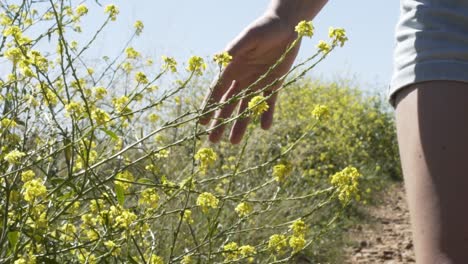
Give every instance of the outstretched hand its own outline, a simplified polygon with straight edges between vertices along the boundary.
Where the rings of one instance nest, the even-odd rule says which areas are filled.
[[[274,15],[266,15],[256,20],[243,31],[227,46],[226,50],[233,58],[222,72],[219,79],[215,80],[213,87],[205,98],[202,108],[204,114],[200,120],[201,125],[208,125],[211,120],[209,138],[210,142],[217,142],[222,138],[225,127],[223,121],[231,116],[235,109],[239,104],[238,114],[245,111],[252,96],[247,96],[240,100],[225,105],[213,112],[215,105],[224,103],[244,90],[255,82],[275,64],[285,52],[288,47],[296,38],[294,27]],[[265,87],[281,77],[289,71],[297,55],[299,48],[299,43],[288,53],[282,62],[278,65],[261,81],[249,90],[249,94]],[[272,124],[276,101],[278,94],[274,91],[282,85],[280,80],[263,91],[263,96],[267,98],[268,110],[261,115],[260,123],[263,129],[269,129]],[[251,118],[243,115],[235,121],[230,132],[230,143],[236,144],[241,141]]]

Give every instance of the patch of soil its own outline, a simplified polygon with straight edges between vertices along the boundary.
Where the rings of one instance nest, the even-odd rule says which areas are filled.
[[[345,263],[379,263],[388,264],[415,263],[415,259],[410,226],[409,213],[406,201],[403,183],[397,183],[388,188],[382,199],[382,203],[377,206],[370,206],[367,213],[370,219],[369,224],[360,225],[348,232],[353,245],[345,250],[346,259]]]

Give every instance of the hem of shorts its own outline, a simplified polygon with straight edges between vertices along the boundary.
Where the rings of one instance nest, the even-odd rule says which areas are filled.
[[[468,82],[468,62],[452,61],[444,60],[442,61],[434,61],[422,63],[418,63],[400,70],[393,78],[390,87],[387,97],[389,104],[395,109],[396,107],[395,96],[397,92],[413,84],[430,81],[455,81]]]

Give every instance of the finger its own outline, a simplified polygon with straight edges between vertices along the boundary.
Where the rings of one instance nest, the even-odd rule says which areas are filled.
[[[210,133],[209,140],[214,143],[218,142],[222,137],[223,133],[225,129],[225,124],[222,124],[225,120],[231,116],[234,110],[238,103],[239,102],[235,101],[234,102],[227,104],[221,109],[217,111],[213,121],[209,129],[214,129]],[[234,95],[238,93],[239,89],[239,85],[237,81],[233,81],[231,86],[221,100],[221,103],[224,103],[231,99]]]
[[[230,137],[230,141],[232,144],[236,144],[240,143],[245,133],[247,127],[251,119],[250,116],[246,116],[244,115],[242,116],[236,120],[231,130]],[[240,108],[239,106],[238,114],[239,114],[243,113],[247,108],[249,100],[250,102],[251,97],[247,97],[243,99],[242,99],[240,103]]]
[[[265,97],[268,98],[266,101],[268,105],[269,106],[267,111],[262,114],[261,119],[261,127],[266,130],[270,128],[272,126],[273,120],[273,116],[275,108],[276,101],[278,94],[277,92],[267,91],[265,91],[264,94]]]
[[[218,80],[214,81],[211,86],[213,88],[207,96],[206,96],[202,105],[202,110],[203,116],[199,119],[200,124],[205,125],[209,123],[214,113],[213,108],[216,103],[218,103],[229,88],[234,79],[239,79],[244,71],[242,66],[245,59],[245,55],[249,53],[255,46],[255,34],[251,34],[249,30],[244,30],[230,43],[229,43],[225,49],[233,58],[231,62],[226,67]]]
[[[215,80],[212,84],[212,88],[205,98],[202,104],[202,116],[199,120],[200,124],[204,125],[208,124],[215,112],[214,109],[217,103],[219,103],[221,99],[231,85],[233,80],[236,75],[234,64],[229,64],[226,68],[221,75],[219,79]]]

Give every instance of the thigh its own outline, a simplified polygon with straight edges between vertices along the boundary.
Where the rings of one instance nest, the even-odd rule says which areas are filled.
[[[399,147],[407,195],[410,211],[417,262],[422,263],[468,263],[468,122],[468,83],[449,81],[431,81],[409,85],[396,94],[396,119]]]

